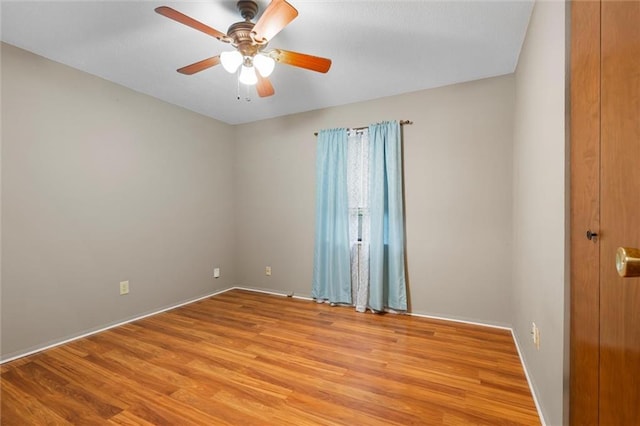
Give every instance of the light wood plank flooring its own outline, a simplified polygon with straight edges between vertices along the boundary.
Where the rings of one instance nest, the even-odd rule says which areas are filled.
[[[355,313],[353,309],[245,291],[234,290],[2,365],[1,380],[1,424],[8,425],[83,424],[159,425],[385,425],[540,424],[511,335],[509,331],[408,316]]]

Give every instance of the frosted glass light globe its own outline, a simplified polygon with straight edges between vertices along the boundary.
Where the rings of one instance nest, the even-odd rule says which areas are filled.
[[[257,78],[256,74],[255,69],[254,67],[248,67],[244,65],[243,64],[239,77],[239,81],[244,84],[247,85],[255,85],[257,82]]]
[[[262,77],[268,77],[273,71],[275,66],[275,62],[272,58],[261,53],[259,53],[253,58],[253,63],[255,67],[258,71]]]
[[[227,72],[231,73],[235,73],[240,66],[243,62],[243,57],[241,53],[237,51],[231,51],[229,52],[222,52],[220,55],[220,61],[223,67]]]

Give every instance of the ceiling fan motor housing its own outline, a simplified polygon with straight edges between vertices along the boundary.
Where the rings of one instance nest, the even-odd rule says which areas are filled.
[[[227,31],[227,35],[233,40],[232,45],[236,46],[239,51],[245,56],[253,56],[265,47],[265,44],[257,44],[251,36],[251,32],[255,24],[249,21],[243,21],[232,24]]]

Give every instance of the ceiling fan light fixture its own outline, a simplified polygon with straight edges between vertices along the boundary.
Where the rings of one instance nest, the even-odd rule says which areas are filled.
[[[230,73],[235,73],[243,62],[243,55],[239,51],[235,50],[234,51],[224,52],[220,53],[220,61],[225,70]]]
[[[285,0],[271,0],[266,8],[254,24],[253,20],[258,14],[258,1],[265,2],[267,0],[237,0],[237,7],[245,21],[233,23],[228,29],[226,34],[204,24],[168,6],[154,8],[158,14],[229,44],[235,49],[194,63],[177,69],[179,73],[189,76],[220,64],[228,72],[237,76],[238,92],[240,83],[247,85],[255,85],[257,93],[262,98],[272,96],[275,92],[268,77],[274,70],[275,62],[317,72],[326,73],[332,64],[330,59],[279,49],[270,49],[266,54],[262,52],[273,38],[277,34],[298,16],[298,11]]]
[[[275,66],[275,60],[269,56],[259,53],[255,55],[253,60],[253,64],[262,77],[269,77],[273,71]]]
[[[254,66],[250,66],[242,65],[239,77],[238,78],[241,83],[247,85],[255,85],[257,82],[257,77]]]

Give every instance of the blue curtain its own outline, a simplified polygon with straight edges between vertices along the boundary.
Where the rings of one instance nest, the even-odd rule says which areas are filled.
[[[318,300],[327,300],[331,302],[351,304],[351,274],[350,270],[349,221],[347,182],[347,157],[348,149],[346,129],[334,129],[330,130],[321,130],[318,135],[317,147],[316,180],[316,215],[314,261],[312,293],[313,297]]]
[[[371,208],[370,253],[370,273],[369,306],[375,310],[390,308],[396,310],[407,310],[405,270],[402,179],[402,162],[400,124],[396,121],[369,125],[370,163],[370,204]]]

